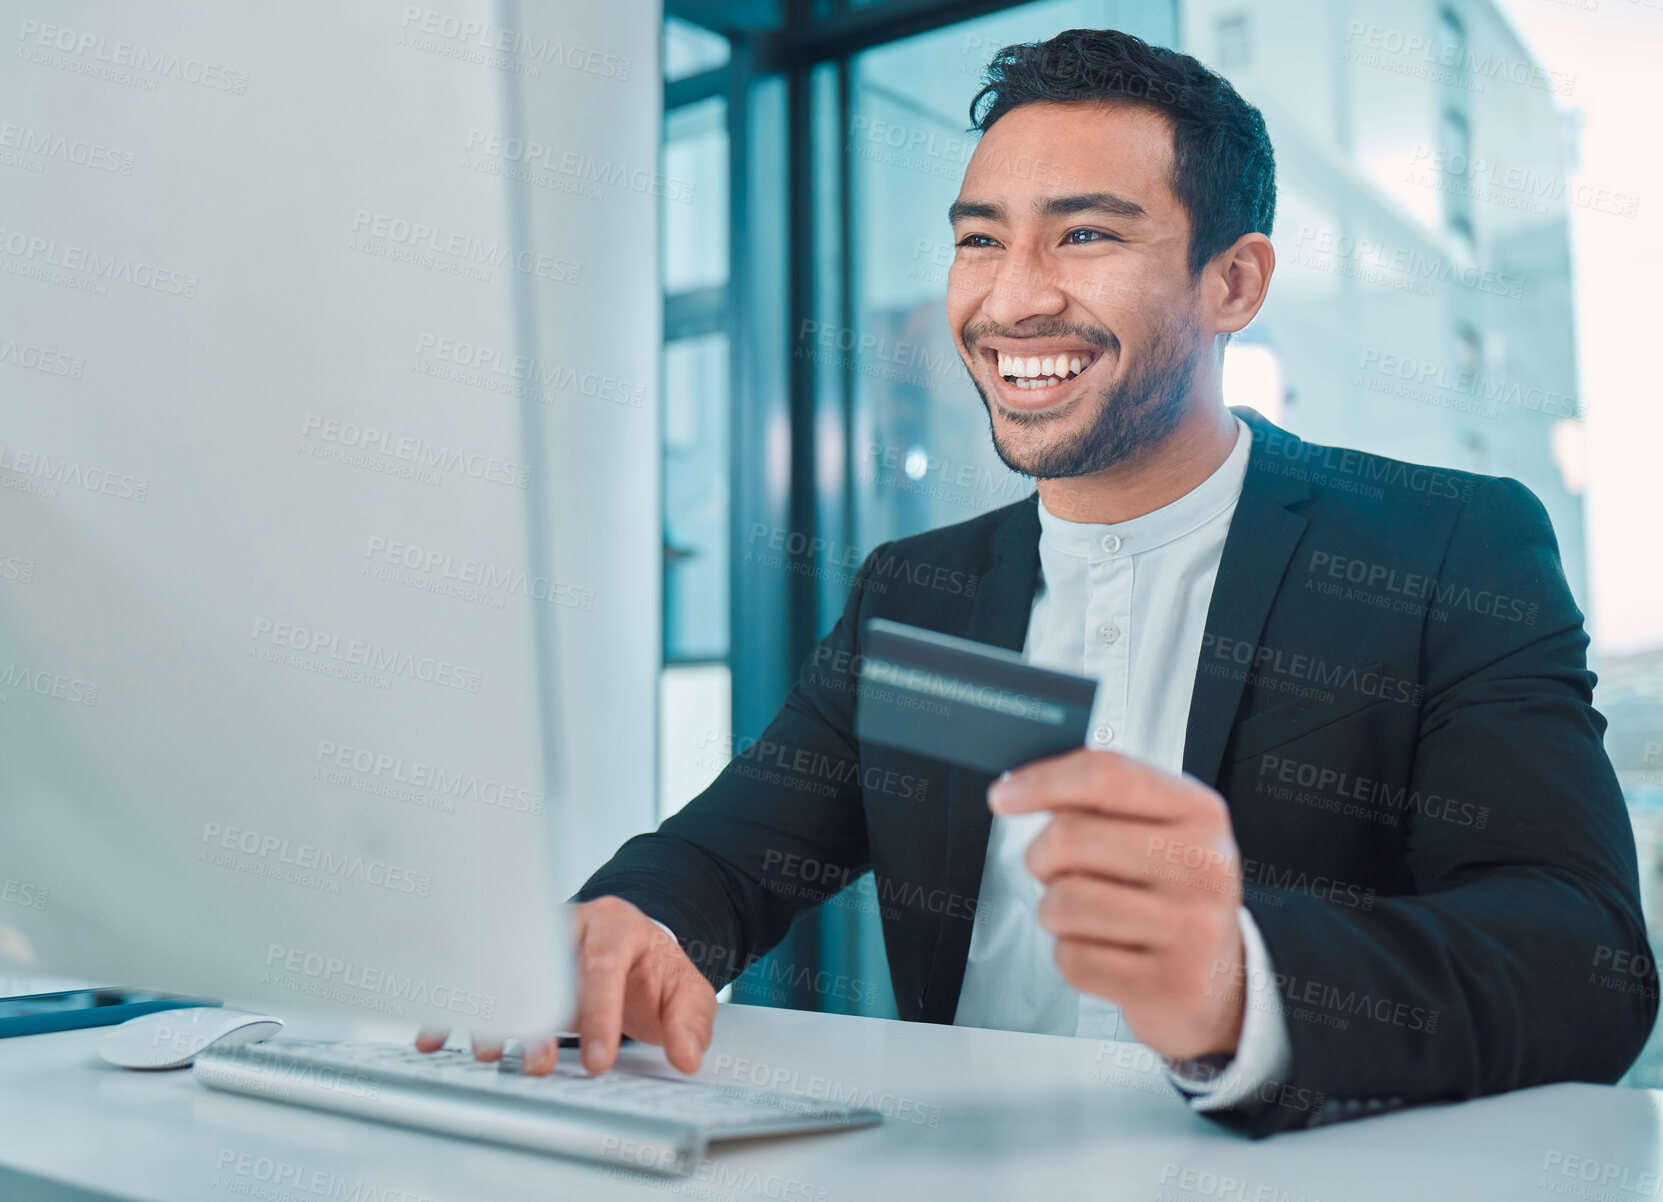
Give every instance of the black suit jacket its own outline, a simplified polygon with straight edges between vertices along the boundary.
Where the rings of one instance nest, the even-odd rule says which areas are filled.
[[[1226,798],[1243,858],[1244,902],[1264,936],[1292,1046],[1285,1088],[1216,1118],[1257,1135],[1422,1100],[1463,1098],[1564,1079],[1613,1083],[1639,1053],[1656,1015],[1656,985],[1640,909],[1633,835],[1592,702],[1583,620],[1566,585],[1548,516],[1518,481],[1429,468],[1303,441],[1243,408],[1254,438],[1248,468],[1213,588],[1189,714],[1183,768]],[[1020,651],[1039,574],[1037,494],[981,517],[876,547],[861,567],[839,621],[813,654],[769,727],[660,830],[630,840],[578,896],[621,895],[669,926],[715,985],[727,981],[781,939],[793,918],[869,868],[874,873],[898,1014],[905,1020],[952,1023],[964,974],[989,833],[988,775],[857,741],[852,731],[862,623],[877,615]]]

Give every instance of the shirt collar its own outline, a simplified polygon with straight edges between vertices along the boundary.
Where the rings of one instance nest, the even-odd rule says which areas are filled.
[[[1190,534],[1238,503],[1247,467],[1252,440],[1250,430],[1238,415],[1236,443],[1224,462],[1206,479],[1189,492],[1157,510],[1119,523],[1086,523],[1070,521],[1051,514],[1041,497],[1037,508],[1041,527],[1040,547],[1042,554],[1048,551],[1086,558],[1092,562],[1145,552]]]

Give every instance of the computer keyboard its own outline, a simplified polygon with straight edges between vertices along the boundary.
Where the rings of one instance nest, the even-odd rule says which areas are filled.
[[[212,1088],[533,1150],[622,1165],[663,1175],[691,1174],[714,1141],[864,1126],[882,1121],[879,1112],[752,1088],[656,1077],[617,1069],[598,1076],[587,1075],[570,1054],[548,1076],[523,1076],[513,1047],[497,1065],[478,1062],[466,1051],[447,1048],[429,1055],[398,1045],[280,1039],[274,1042],[207,1049],[195,1059],[194,1073]]]

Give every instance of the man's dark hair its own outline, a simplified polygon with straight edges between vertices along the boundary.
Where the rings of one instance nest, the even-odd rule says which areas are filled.
[[[1271,233],[1275,206],[1275,167],[1272,147],[1260,110],[1245,101],[1227,81],[1190,56],[1155,45],[1118,30],[1072,29],[1041,43],[1013,44],[998,51],[985,71],[986,84],[969,105],[973,130],[984,132],[1011,109],[1034,102],[1132,104],[1164,113],[1173,127],[1174,157],[1171,187],[1190,217],[1189,269],[1193,278],[1213,256],[1247,232]]]

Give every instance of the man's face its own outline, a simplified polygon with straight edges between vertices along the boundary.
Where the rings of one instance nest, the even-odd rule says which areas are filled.
[[[1127,105],[1033,103],[1009,111],[984,134],[968,165],[954,213],[955,256],[948,278],[947,314],[958,348],[987,407],[996,451],[1011,469],[1044,480],[1101,472],[1163,442],[1182,418],[1193,379],[1206,363],[1199,316],[1200,294],[1187,266],[1190,221],[1168,183],[1173,159],[1171,126],[1155,111]]]

